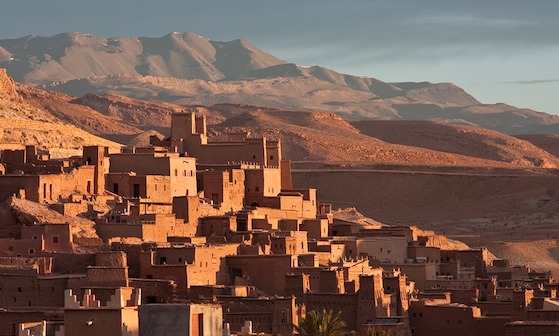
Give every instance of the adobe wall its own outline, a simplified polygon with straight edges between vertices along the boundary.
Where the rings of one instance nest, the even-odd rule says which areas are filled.
[[[162,335],[173,336],[194,335],[209,336],[222,335],[223,329],[223,313],[220,305],[202,304],[152,304],[139,306],[139,336],[158,336]],[[203,326],[203,330],[193,331],[193,319],[198,319],[201,314],[201,321],[194,324],[200,327]]]
[[[0,331],[2,336],[20,336],[14,333],[17,329],[17,325],[21,323],[40,322],[48,319],[53,316],[60,318],[64,314],[60,311],[40,311],[36,310],[20,311],[14,311],[0,310]]]
[[[64,215],[69,216],[77,216],[80,214],[86,213],[88,210],[88,203],[84,201],[80,201],[82,202],[72,203],[59,203],[50,205],[50,208]]]
[[[224,257],[231,255],[237,255],[239,250],[239,244],[223,244],[219,245],[178,248],[159,248],[155,253],[156,262],[160,262],[163,257],[168,265],[188,263],[187,273],[188,287],[195,285],[211,285],[228,283],[227,270]]]
[[[31,257],[36,256],[41,254],[42,248],[42,239],[0,239],[0,257]]]
[[[300,231],[307,231],[309,239],[318,239],[323,238],[328,236],[328,219],[306,219],[301,222],[300,227]]]
[[[487,249],[481,248],[482,249],[462,250],[441,250],[441,261],[459,260],[462,267],[475,267],[476,276],[483,276],[483,272],[484,273],[489,262],[488,259]]]
[[[413,259],[420,257],[425,258],[427,263],[437,263],[441,262],[441,256],[440,249],[436,247],[416,246],[408,246],[407,250],[407,254],[408,258]]]
[[[227,256],[226,260],[229,277],[232,284],[236,276],[242,277],[249,280],[249,284],[258,288],[268,295],[282,295],[285,289],[285,275],[291,272],[292,268],[297,266],[297,261],[296,257],[288,255],[263,255],[259,256]]]
[[[410,305],[409,315],[410,319],[410,326],[414,332],[414,336],[446,336],[450,334],[454,336],[470,336],[476,333],[476,318],[481,314],[478,308],[464,305],[427,305],[422,302],[412,301]]]
[[[72,244],[73,237],[71,233],[71,229],[69,224],[42,224],[44,225],[32,226],[25,226],[21,227],[21,235],[22,239],[35,239],[35,237],[43,239],[42,244],[42,250],[49,252],[73,252],[73,242]]]
[[[223,303],[224,317],[224,321],[230,324],[231,331],[236,332],[240,332],[246,321],[252,321],[253,332],[272,334],[273,308],[273,299],[267,299],[263,300],[242,298],[234,301]]]
[[[237,231],[236,216],[212,216],[201,218],[197,230],[197,235],[209,237],[210,236],[225,236],[227,233]]]
[[[368,255],[370,259],[375,259],[382,262],[403,263],[407,257],[407,251],[408,243],[406,237],[366,237],[368,238],[357,239],[357,249],[359,255]]]
[[[559,323],[554,321],[555,322],[537,322],[519,321],[505,324],[504,329],[504,336],[553,336],[559,334]]]
[[[171,180],[171,197],[177,196],[196,195],[197,191],[196,184],[196,159],[189,157],[180,157],[176,155],[157,156],[152,153],[145,154],[141,153],[122,153],[111,155],[110,173],[124,173],[135,172],[138,176],[149,175],[154,175],[169,176]]]
[[[0,307],[28,307],[32,306],[39,307],[64,307],[64,291],[67,287],[68,279],[64,277],[44,277],[36,275],[16,274],[0,274]]]
[[[161,303],[170,303],[174,302],[175,297],[176,293],[176,284],[171,280],[149,279],[133,279],[131,278],[129,282],[130,286],[134,288],[140,288],[142,297],[141,300],[142,304]]]
[[[14,195],[18,195],[20,189],[25,189],[25,198],[33,201],[38,202],[42,199],[39,194],[39,176],[27,175],[6,175],[1,177],[0,178],[0,201],[3,201],[10,197]]]
[[[95,265],[95,253],[47,253],[43,253],[44,256],[54,258],[53,273],[66,274],[83,274],[86,267],[90,265]]]
[[[144,236],[143,225],[139,225],[112,223],[97,223],[96,227],[98,235],[104,242],[108,242],[110,238],[121,237],[135,237],[143,240]],[[146,237],[149,238],[154,238],[152,237]]]
[[[346,330],[357,330],[357,323],[356,319],[358,306],[358,296],[355,294],[335,294],[309,293],[305,294],[305,303],[307,312],[314,310],[321,311],[325,309],[328,310],[333,310],[334,314],[341,312],[340,318],[346,323]]]
[[[405,274],[408,278],[410,280],[415,282],[415,286],[418,290],[422,291],[428,288],[426,280],[436,280],[436,271],[437,267],[435,264],[415,263],[399,263],[397,264],[386,264],[386,266],[392,267],[396,267],[400,268],[401,272]]]
[[[120,309],[74,309],[70,310],[65,310],[64,317],[65,335],[83,335],[85,330],[88,336],[121,336],[123,323],[128,325],[130,324],[137,325],[137,321],[134,321],[132,316],[125,316],[127,317],[126,321],[124,320]],[[136,312],[136,320],[137,320],[137,310]],[[92,323],[87,322],[92,321]]]

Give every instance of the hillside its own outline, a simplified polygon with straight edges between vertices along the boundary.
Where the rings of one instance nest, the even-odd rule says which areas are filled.
[[[164,102],[140,100],[112,94],[106,95],[88,94],[79,98],[56,92],[49,92],[24,85],[18,85],[18,92],[28,101],[52,116],[69,122],[87,131],[121,143],[136,145],[148,145],[151,133],[161,137],[168,133],[171,113],[183,110],[194,110],[207,116],[210,139],[218,141],[225,138],[224,134],[229,131],[250,131],[257,136],[263,135],[282,140],[284,156],[297,161],[305,160],[318,161],[365,161],[389,164],[441,165],[446,166],[559,167],[559,159],[527,142],[496,132],[477,128],[425,122],[385,121],[367,121],[350,124],[335,114],[261,107],[244,104],[219,104],[208,107],[194,106],[182,106]]]
[[[243,40],[224,42],[213,41],[191,33],[172,33],[158,38],[128,37],[102,38],[82,33],[63,33],[51,37],[29,36],[14,39],[0,40],[0,67],[5,67],[10,75],[20,82],[77,96],[93,93],[99,95],[110,93],[147,100],[152,99],[188,105],[241,104],[300,110],[333,112],[347,119],[367,119],[442,120],[488,128],[512,134],[529,133],[551,133],[559,131],[559,117],[526,109],[520,109],[504,104],[484,105],[460,88],[450,83],[388,83],[374,78],[348,75],[318,66],[302,67],[279,59]]]
[[[0,69],[0,148],[16,148],[25,145],[35,145],[42,149],[50,148],[56,150],[67,150],[78,149],[85,145],[91,145],[98,144],[106,146],[116,150],[121,145],[102,138],[96,137],[77,127],[63,122],[47,111],[32,106],[25,101],[16,91],[15,84],[11,78],[7,76],[4,69]]]
[[[361,121],[351,123],[362,133],[382,140],[391,143],[418,147],[445,152],[498,161],[525,164],[533,164],[540,167],[555,166],[558,158],[530,142],[498,132],[477,127],[458,125],[438,122],[424,121]]]
[[[559,135],[555,134],[524,134],[522,135],[517,135],[516,137],[523,140],[530,142],[536,146],[541,148],[554,155],[559,157]]]

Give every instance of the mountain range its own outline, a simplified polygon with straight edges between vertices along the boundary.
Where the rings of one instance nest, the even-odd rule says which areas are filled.
[[[462,89],[452,83],[388,83],[374,78],[346,75],[320,66],[304,67],[279,59],[244,40],[216,42],[192,33],[175,33],[159,37],[116,37],[107,39],[80,33],[64,33],[49,37],[31,35],[15,39],[0,40],[0,64],[16,81],[46,89],[63,92],[75,96],[81,96],[91,93],[99,95],[110,93],[146,100],[150,99],[188,105],[242,104],[295,110],[333,112],[348,120],[433,120],[488,128],[511,134],[532,133],[553,133],[559,131],[559,117],[527,109],[521,109],[505,104],[482,104]]]

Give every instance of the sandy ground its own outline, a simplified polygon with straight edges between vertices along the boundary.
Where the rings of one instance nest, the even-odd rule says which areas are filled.
[[[424,168],[415,170],[410,167],[404,169],[358,169],[354,166],[347,169],[326,169],[317,167],[298,170],[295,164],[294,181],[296,187],[317,187],[319,200],[334,204],[334,208],[353,206],[366,216],[387,224],[401,224],[414,225],[463,242],[471,246],[485,246],[499,258],[510,259],[513,264],[527,264],[538,270],[551,270],[559,276],[559,185],[559,178],[554,171],[537,171],[491,170],[483,172],[465,168],[462,172],[457,168],[444,172]]]

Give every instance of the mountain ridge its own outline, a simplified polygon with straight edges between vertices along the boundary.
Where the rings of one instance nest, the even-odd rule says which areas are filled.
[[[174,32],[160,37],[116,37],[104,38],[82,33],[63,33],[48,37],[30,35],[22,38],[0,40],[0,63],[16,81],[81,97],[88,93],[102,94],[113,93],[146,100],[153,99],[180,104],[209,106],[222,103],[244,104],[300,110],[333,112],[349,120],[373,119],[378,120],[439,120],[451,123],[463,123],[513,134],[530,133],[551,133],[559,131],[559,116],[501,104],[482,104],[464,90],[452,83],[406,82],[390,83],[371,77],[347,75],[319,66],[303,67],[280,59],[242,39],[224,42],[214,41],[192,33]]]

